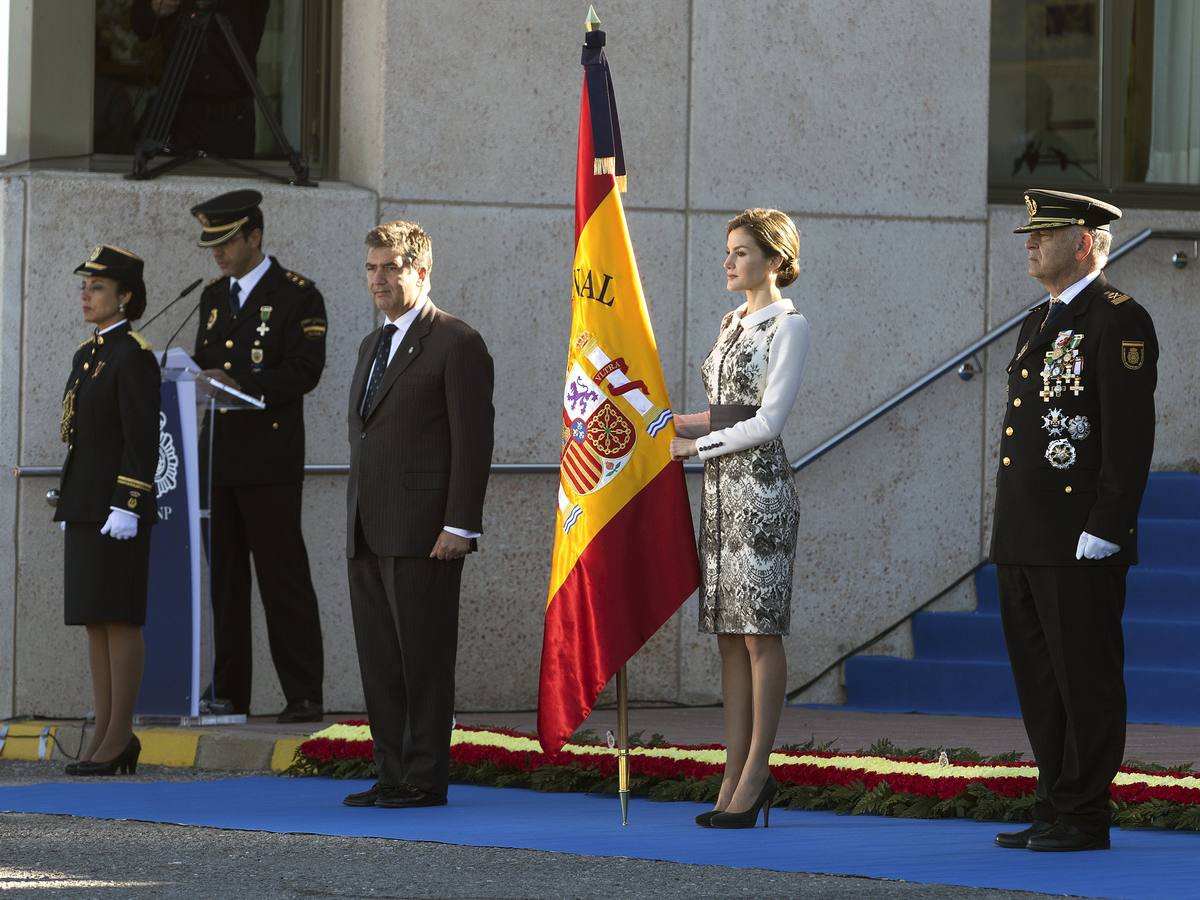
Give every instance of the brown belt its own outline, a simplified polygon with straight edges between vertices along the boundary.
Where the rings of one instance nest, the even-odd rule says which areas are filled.
[[[730,427],[738,423],[755,417],[761,407],[755,405],[710,405],[709,410],[710,420],[709,424],[710,430],[715,431]]]

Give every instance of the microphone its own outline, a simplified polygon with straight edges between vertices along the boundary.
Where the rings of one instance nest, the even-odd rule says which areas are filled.
[[[190,284],[173,300],[169,303],[161,310],[141,325],[142,330],[146,328],[177,303],[193,291],[203,282],[203,278],[199,278]]]
[[[160,369],[165,367],[168,353],[171,342],[179,335],[185,325],[197,311],[202,301],[202,297],[192,308],[167,340],[165,344],[160,363]],[[194,290],[204,279],[200,278],[187,287],[184,291],[163,310],[154,317],[156,318],[177,302]]]

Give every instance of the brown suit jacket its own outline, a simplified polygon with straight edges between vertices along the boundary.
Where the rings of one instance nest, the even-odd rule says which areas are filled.
[[[460,319],[441,311],[430,300],[410,327],[389,364],[370,409],[359,412],[381,329],[373,330],[361,343],[349,398],[348,433],[351,452],[347,499],[347,555],[352,558],[365,549],[380,557],[428,557],[444,525],[482,533],[482,512],[493,448],[493,361],[481,336]],[[357,521],[368,548],[359,547]]]

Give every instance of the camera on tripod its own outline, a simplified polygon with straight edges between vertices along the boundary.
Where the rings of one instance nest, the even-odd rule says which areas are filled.
[[[131,178],[137,180],[150,179],[196,159],[213,158],[266,178],[279,178],[274,174],[235,158],[212,152],[203,146],[181,148],[172,144],[172,133],[197,60],[209,39],[209,31],[215,27],[223,37],[229,53],[252,93],[254,100],[274,138],[286,157],[294,175],[293,179],[281,178],[285,183],[312,187],[307,161],[290,143],[259,81],[238,40],[225,9],[232,7],[223,0],[195,0],[193,9],[182,13],[158,91],[148,112],[143,130],[136,143]],[[154,166],[149,165],[154,158],[165,154],[175,154],[173,158]]]

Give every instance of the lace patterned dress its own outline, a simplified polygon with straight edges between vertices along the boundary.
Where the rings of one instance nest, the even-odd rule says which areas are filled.
[[[741,407],[748,418],[698,439],[699,456],[705,461],[699,546],[701,573],[699,628],[704,633],[783,635],[789,632],[793,570],[798,526],[799,506],[793,475],[780,435],[797,393],[808,344],[808,323],[787,300],[783,300],[746,316],[741,309],[725,316],[716,343],[702,365],[702,375],[715,426],[720,407]]]

